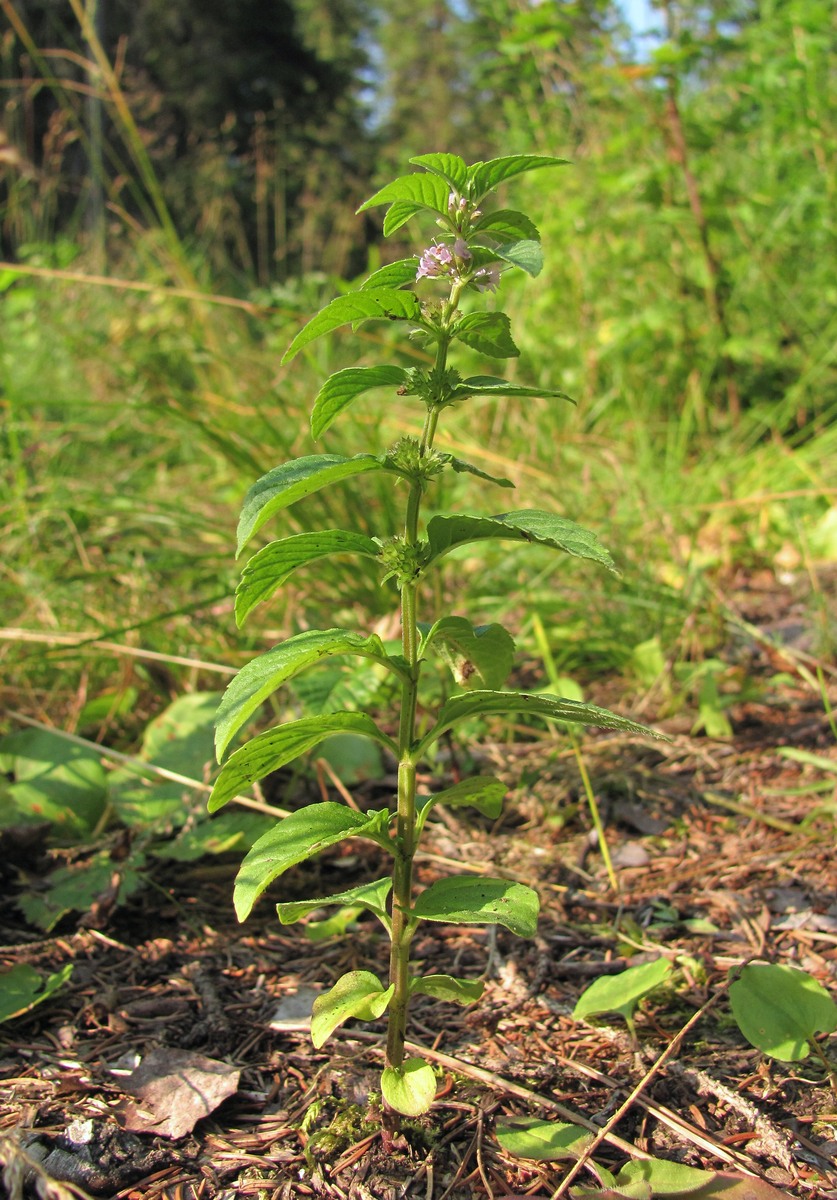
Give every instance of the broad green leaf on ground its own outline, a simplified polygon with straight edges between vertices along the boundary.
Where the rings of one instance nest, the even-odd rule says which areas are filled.
[[[525,1116],[498,1119],[496,1126],[496,1136],[502,1148],[507,1152],[518,1157],[543,1161],[554,1161],[579,1157],[593,1140],[594,1134],[578,1125]]]
[[[662,957],[653,961],[628,968],[617,975],[600,976],[581,995],[573,1011],[573,1016],[578,1019],[610,1012],[618,1013],[630,1022],[639,1002],[659,986],[672,971],[671,963]]]
[[[517,357],[520,353],[511,336],[509,318],[505,313],[479,311],[464,315],[453,328],[453,336],[468,346],[489,357],[500,358]]]
[[[376,975],[367,971],[357,970],[343,975],[329,991],[320,996],[314,1001],[311,1024],[311,1036],[314,1046],[319,1049],[336,1029],[350,1019],[374,1020],[383,1015],[395,988],[391,985],[386,990]]]
[[[376,205],[406,202],[427,209],[444,216],[448,216],[448,199],[451,188],[445,179],[434,173],[418,172],[400,177],[383,187],[357,209],[358,214]]]
[[[179,862],[193,862],[206,856],[236,853],[243,854],[274,825],[274,818],[252,811],[228,810],[210,819],[201,820],[196,823],[189,821],[173,839],[153,843],[149,851],[155,858]]]
[[[447,453],[441,452],[437,456],[450,466],[456,473],[467,473],[506,488],[513,488],[514,484],[505,477],[498,477],[490,474],[470,463]]]
[[[9,826],[50,823],[50,835],[61,841],[75,841],[87,839],[101,819],[106,807],[108,778],[95,745],[88,747],[73,743],[56,731],[29,729],[0,739],[0,771],[12,780],[0,793],[0,828]]]
[[[240,670],[226,690],[217,711],[215,745],[219,761],[235,735],[270,694],[297,673],[330,656],[351,654],[374,660],[399,674],[404,674],[402,667],[389,659],[381,640],[377,635],[365,635],[337,629],[324,630],[309,630],[291,637],[264,654],[253,659]]]
[[[653,1196],[661,1196],[690,1194],[715,1183],[718,1177],[716,1172],[699,1169],[680,1163],[653,1158],[652,1159],[631,1161],[621,1168],[614,1183],[619,1187],[640,1181],[648,1182],[651,1186]]]
[[[330,376],[323,385],[315,399],[311,417],[312,436],[317,439],[325,432],[340,413],[349,406],[356,397],[373,388],[386,386],[396,388],[405,384],[408,378],[406,370],[396,366],[383,365],[374,367],[344,369]]]
[[[422,644],[423,653],[433,646],[450,668],[458,685],[464,688],[472,680],[475,685],[491,689],[502,687],[512,669],[516,644],[510,634],[498,623],[482,626],[474,626],[464,617],[448,616],[436,621]]]
[[[397,754],[395,743],[381,731],[370,717],[364,713],[344,712],[304,718],[275,727],[259,735],[232,755],[222,769],[216,781],[208,802],[209,811],[214,812],[252,784],[303,754],[333,734],[354,733],[377,740]]]
[[[496,691],[477,691],[452,697],[439,712],[437,723],[420,741],[415,748],[414,756],[417,761],[439,737],[462,721],[477,715],[502,715],[515,712],[528,716],[609,728],[631,733],[638,733],[665,740],[663,735],[610,711],[591,704],[549,695]]]
[[[399,288],[416,281],[419,262],[417,255],[385,265],[374,272],[361,284],[361,291],[376,287]]]
[[[443,1001],[466,1005],[476,1002],[481,998],[485,985],[484,981],[463,979],[444,974],[436,974],[427,976],[414,978],[411,984],[411,994],[422,994]]]
[[[536,931],[539,902],[537,892],[525,885],[507,880],[473,876],[456,876],[433,883],[417,898],[412,914],[417,918],[450,924],[500,924],[522,937],[533,937]]]
[[[468,180],[468,167],[462,158],[457,155],[448,153],[428,153],[409,158],[411,164],[423,166],[426,170],[444,177],[454,190],[461,192]]]
[[[615,1179],[599,1165],[599,1172],[607,1188],[574,1187],[570,1193],[572,1200],[649,1200],[658,1196],[681,1196],[688,1200],[787,1200],[788,1193],[778,1190],[758,1177],[722,1172],[706,1172],[677,1163],[666,1163],[656,1160],[628,1163]],[[703,1184],[697,1177],[702,1175],[709,1177]],[[645,1176],[638,1171],[639,1166],[646,1169]]]
[[[323,531],[299,533],[270,543],[255,554],[246,564],[236,591],[235,610],[236,622],[239,627],[254,608],[266,600],[299,568],[321,558],[339,554],[354,553],[373,559],[379,557],[380,544],[364,534],[341,530],[325,530]]]
[[[249,490],[244,501],[237,531],[237,550],[239,554],[249,540],[275,513],[329,485],[370,471],[395,470],[384,455],[359,454],[350,458],[339,455],[316,455],[302,457],[276,467],[260,478]]]
[[[73,964],[69,963],[58,971],[44,979],[30,964],[20,963],[0,973],[0,1022],[8,1020],[27,1012],[47,999],[66,983],[73,971]]]
[[[520,397],[532,397],[549,399],[554,398],[563,399],[573,404],[577,403],[563,391],[511,383],[504,379],[491,376],[473,376],[463,379],[454,390],[451,399],[455,401],[471,396],[482,395],[504,395]]]
[[[488,213],[476,221],[472,228],[475,232],[488,234],[493,239],[500,242],[527,240],[540,241],[540,234],[537,228],[528,216],[518,211],[505,209]]]
[[[522,269],[533,278],[539,275],[543,267],[544,261],[543,251],[539,241],[531,239],[524,239],[519,241],[506,243],[496,248],[493,252],[497,258]]]
[[[478,163],[469,168],[473,200],[477,203],[489,192],[505,181],[525,172],[543,168],[569,165],[568,160],[549,156],[524,155],[503,156],[484,163]]]
[[[277,912],[281,924],[290,925],[307,915],[323,907],[336,905],[347,908],[364,909],[372,912],[381,919],[386,929],[390,928],[386,907],[387,898],[392,887],[392,881],[389,876],[345,891],[322,898],[303,901],[277,903]]]
[[[337,297],[328,304],[298,332],[283,356],[282,363],[288,363],[310,342],[346,324],[373,319],[421,321],[421,304],[413,293],[394,288],[377,287],[364,289]]]
[[[419,1057],[406,1059],[400,1068],[390,1067],[385,1068],[381,1076],[381,1087],[383,1099],[389,1107],[402,1115],[410,1117],[420,1116],[431,1108],[436,1092],[436,1078],[431,1066]]]
[[[390,815],[387,810],[362,814],[341,804],[328,801],[307,806],[284,818],[256,842],[241,864],[234,887],[234,906],[240,922],[249,915],[255,902],[270,884],[290,867],[315,855],[330,846],[352,837],[363,837],[385,845]]]
[[[541,510],[522,510],[490,517],[466,515],[435,516],[428,522],[427,533],[430,554],[429,562],[433,562],[457,547],[486,539],[512,540],[536,544],[563,551],[573,556],[594,561],[614,572],[616,568],[610,555],[594,534],[569,520]]]
[[[806,971],[793,967],[774,964],[755,963],[744,967],[739,978],[729,986],[730,1001],[734,1017],[742,1033],[752,1045],[780,1061],[798,1061],[807,1057],[810,1049],[809,1042],[818,1032],[829,1033],[837,1029],[837,1005],[828,992]]]
[[[434,806],[441,804],[451,808],[472,807],[484,815],[492,819],[498,818],[502,810],[503,802],[508,789],[500,780],[489,776],[477,776],[465,780],[425,800],[421,811],[423,820]]]

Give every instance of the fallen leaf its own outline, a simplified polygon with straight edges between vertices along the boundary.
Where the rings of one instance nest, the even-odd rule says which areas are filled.
[[[168,1048],[152,1050],[120,1086],[135,1099],[124,1101],[121,1107],[121,1123],[123,1128],[132,1132],[153,1134],[174,1139],[184,1137],[192,1131],[197,1121],[211,1113],[226,1099],[238,1090],[240,1071],[226,1063],[197,1054]]]

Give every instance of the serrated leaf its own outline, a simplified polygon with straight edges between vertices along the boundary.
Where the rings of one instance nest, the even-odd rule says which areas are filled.
[[[739,978],[730,985],[730,1001],[734,1017],[742,1033],[752,1045],[780,1061],[799,1061],[808,1057],[810,1040],[819,1032],[829,1033],[837,1029],[837,1005],[827,991],[807,971],[787,966],[755,963],[744,967]]]
[[[515,652],[515,641],[502,626],[496,623],[485,626],[475,626],[464,617],[448,616],[437,621],[424,640],[423,651],[435,645],[450,668],[458,685],[465,686],[472,680],[486,689],[501,688],[511,671]]]
[[[616,975],[601,976],[585,989],[574,1008],[573,1017],[578,1019],[609,1012],[618,1013],[630,1021],[639,1002],[659,986],[672,971],[671,963],[662,957],[650,962],[631,967]]]
[[[389,237],[418,213],[426,211],[422,204],[406,200],[399,200],[391,204],[384,217],[382,230],[385,237]]]
[[[484,980],[470,980],[454,977],[444,973],[414,978],[411,985],[411,994],[423,994],[442,1001],[467,1005],[478,1001],[482,996],[485,985]]]
[[[617,714],[590,704],[550,695],[534,695],[526,693],[497,691],[477,691],[452,697],[439,712],[437,723],[420,741],[413,752],[417,761],[438,738],[461,722],[477,715],[504,715],[510,713],[522,713],[531,718],[536,717],[608,728],[634,733],[639,733],[663,740],[664,736]]]
[[[492,819],[498,818],[501,813],[504,799],[509,789],[499,780],[490,776],[477,776],[465,780],[429,798],[423,808],[422,813],[436,805],[442,804],[450,808],[472,807],[484,815]]]
[[[455,401],[476,395],[500,395],[524,397],[559,398],[575,404],[574,400],[563,391],[532,386],[514,384],[504,379],[491,376],[473,376],[462,380],[453,391],[451,399]]]
[[[381,1088],[383,1099],[390,1108],[404,1116],[417,1117],[428,1111],[431,1107],[436,1094],[436,1077],[430,1065],[420,1058],[415,1057],[405,1060],[401,1067],[386,1067],[381,1076]]]
[[[295,759],[334,734],[353,733],[372,738],[397,753],[396,744],[379,729],[371,717],[363,713],[343,712],[305,718],[269,729],[233,753],[220,772],[209,798],[208,809],[213,813],[252,784]]]
[[[505,209],[488,213],[479,219],[473,226],[473,232],[489,234],[491,238],[501,242],[522,240],[524,239],[540,241],[540,234],[537,228],[527,215],[518,211]]]
[[[439,175],[446,180],[457,191],[462,192],[468,180],[468,167],[462,158],[457,155],[448,153],[428,153],[409,158],[410,163],[422,166],[427,170]]]
[[[511,243],[507,243],[497,248],[493,252],[498,258],[524,270],[528,274],[533,277],[539,275],[543,267],[544,257],[540,242],[532,239],[526,239]]]
[[[515,488],[513,482],[505,477],[497,477],[486,472],[465,460],[460,459],[448,453],[441,452],[437,456],[450,466],[457,473],[467,473],[505,488]]]
[[[332,845],[353,837],[363,837],[380,842],[384,839],[390,815],[386,810],[364,814],[337,803],[329,801],[306,806],[282,819],[256,842],[243,860],[235,881],[234,904],[239,921],[244,921],[258,898],[272,882],[292,866],[308,859]]]
[[[394,990],[392,985],[386,989],[376,975],[367,971],[357,970],[343,975],[329,991],[320,996],[314,1001],[311,1024],[311,1037],[315,1048],[320,1048],[334,1030],[352,1018],[371,1020],[379,1018],[385,1011]]]
[[[417,256],[395,261],[380,268],[371,274],[361,285],[360,291],[378,287],[394,288],[398,289],[416,281],[419,260]]]
[[[252,660],[241,669],[226,689],[216,715],[215,747],[219,761],[234,736],[269,695],[288,679],[322,659],[337,655],[352,654],[371,659],[401,673],[400,665],[391,663],[379,636],[370,636],[337,629],[323,631],[309,630],[292,637]]]
[[[517,1157],[542,1161],[555,1161],[578,1157],[593,1142],[594,1134],[578,1125],[524,1116],[503,1118],[497,1121],[495,1130],[498,1141],[505,1151]]]
[[[340,530],[326,530],[313,533],[300,533],[270,543],[255,554],[243,568],[241,579],[236,589],[235,614],[239,628],[254,607],[266,600],[299,568],[323,557],[351,552],[374,560],[379,555],[380,547],[373,539],[363,534]]]
[[[445,180],[432,173],[419,172],[400,177],[383,187],[357,209],[358,213],[381,204],[393,204],[397,202],[407,202],[435,212],[444,216],[448,215],[448,199],[450,188]]]
[[[359,454],[352,457],[329,454],[306,456],[292,460],[269,471],[252,485],[244,500],[237,530],[237,555],[249,540],[275,513],[331,484],[371,471],[396,471],[385,455]]]
[[[428,564],[440,558],[457,547],[489,538],[513,540],[538,544],[566,552],[573,556],[596,562],[616,573],[615,564],[594,533],[583,528],[572,521],[540,510],[522,510],[491,517],[464,515],[434,517],[428,522],[427,533],[430,554]]]
[[[318,438],[325,432],[340,413],[347,408],[356,397],[373,388],[387,386],[396,388],[404,384],[408,377],[405,369],[395,366],[382,365],[368,368],[349,368],[339,371],[326,380],[315,399],[311,417],[311,427],[313,438]]]
[[[413,909],[413,916],[421,919],[454,924],[500,924],[522,937],[532,937],[536,933],[539,900],[536,892],[525,885],[508,880],[473,876],[457,876],[432,883],[417,899]]]
[[[506,313],[481,311],[464,315],[454,327],[453,336],[478,352],[487,356],[497,358],[517,357],[520,353],[510,334],[510,321]]]
[[[569,160],[548,156],[524,155],[503,156],[484,163],[474,164],[469,170],[473,199],[478,203],[487,193],[506,181],[520,174],[541,168],[569,165]]]
[[[371,911],[381,919],[386,928],[390,928],[386,907],[387,898],[392,887],[392,878],[386,878],[363,884],[340,893],[317,899],[303,901],[279,903],[276,907],[280,923],[289,926],[310,913],[327,906],[338,905],[342,907],[364,909]]]
[[[413,293],[389,287],[371,287],[337,297],[306,323],[294,338],[281,360],[283,364],[290,362],[310,342],[344,325],[372,319],[380,319],[418,321],[421,317],[421,304]]]
[[[48,976],[45,980],[30,964],[20,963],[0,973],[0,1022],[12,1019],[29,1011],[47,999],[66,983],[73,971],[73,963],[68,963],[57,972]]]

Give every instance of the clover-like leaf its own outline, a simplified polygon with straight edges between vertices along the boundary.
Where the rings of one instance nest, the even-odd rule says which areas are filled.
[[[368,971],[359,970],[344,974],[329,991],[320,996],[314,1001],[311,1024],[311,1035],[314,1046],[319,1049],[335,1029],[350,1019],[376,1020],[385,1012],[394,989],[392,985],[386,989],[376,975]]]
[[[470,183],[473,199],[477,204],[489,192],[504,182],[520,174],[538,169],[568,165],[568,160],[549,156],[525,155],[503,156],[486,162],[475,164],[469,168]]]
[[[277,903],[276,908],[280,923],[284,925],[293,924],[312,912],[324,907],[336,905],[351,909],[365,909],[375,914],[389,931],[391,926],[386,909],[386,901],[392,886],[392,879],[387,877],[329,896],[311,900]]]
[[[248,491],[243,504],[237,531],[237,555],[250,539],[275,513],[333,483],[339,482],[366,472],[383,470],[398,473],[386,455],[359,454],[349,458],[341,455],[325,454],[300,457],[280,465],[263,475]]]
[[[337,297],[306,323],[294,338],[282,358],[282,364],[289,362],[310,342],[344,325],[374,319],[421,321],[421,304],[414,294],[390,287],[366,288]]]
[[[522,937],[533,937],[536,931],[539,902],[537,893],[525,885],[508,880],[473,876],[457,876],[432,883],[418,898],[413,908],[413,916],[420,919],[453,924],[500,924]]]
[[[217,755],[220,760],[233,737],[269,695],[290,678],[321,660],[336,655],[352,654],[371,659],[400,674],[405,672],[398,662],[390,660],[378,635],[366,635],[338,629],[324,630],[311,630],[295,635],[247,663],[232,680],[225,692],[217,712],[215,742]]]
[[[616,568],[610,555],[594,534],[572,521],[542,510],[522,510],[491,517],[463,515],[432,517],[428,524],[427,533],[429,548],[428,564],[437,560],[459,546],[486,539],[501,539],[532,543],[563,551],[573,556],[594,561],[616,573]]]
[[[210,812],[216,811],[250,785],[302,755],[330,736],[347,733],[359,734],[379,742],[397,754],[397,746],[375,723],[366,713],[342,712],[303,718],[267,730],[233,753],[221,770],[209,798],[208,807]]]
[[[818,1032],[829,1033],[837,1029],[837,1005],[824,987],[807,972],[795,967],[774,964],[754,963],[744,967],[739,978],[732,983],[729,990],[732,1011],[740,1030],[752,1045],[779,1061],[800,1061],[808,1056],[811,1041]]]
[[[464,315],[454,327],[453,336],[478,352],[487,356],[497,358],[518,357],[519,351],[511,336],[509,317],[504,313],[479,311]]]
[[[431,1108],[436,1092],[436,1077],[430,1065],[421,1058],[416,1057],[405,1060],[401,1067],[386,1067],[381,1076],[381,1088],[383,1099],[390,1108],[404,1116],[413,1117],[420,1116]]]
[[[329,427],[339,414],[347,408],[357,396],[373,388],[385,386],[396,387],[403,385],[407,379],[407,370],[396,366],[381,365],[376,367],[356,368],[347,368],[329,376],[315,399],[311,417],[311,427],[313,438],[319,438]]]
[[[330,846],[352,837],[361,837],[385,844],[391,814],[386,810],[373,811],[364,815],[344,805],[329,801],[311,805],[290,814],[278,822],[253,845],[241,864],[234,886],[234,905],[239,921],[245,920],[256,901],[272,882],[292,866],[314,856]]]

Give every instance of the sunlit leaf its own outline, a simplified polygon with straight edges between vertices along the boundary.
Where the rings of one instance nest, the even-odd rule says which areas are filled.
[[[49,975],[46,979],[29,964],[20,963],[0,973],[0,1022],[12,1019],[29,1011],[53,995],[71,976],[74,964],[68,963],[57,972]]]
[[[311,1024],[311,1037],[315,1048],[321,1048],[333,1031],[350,1019],[376,1020],[385,1012],[394,989],[392,985],[386,989],[376,975],[368,971],[358,970],[343,975],[332,988],[314,1001]]]
[[[549,156],[523,155],[503,156],[484,163],[478,163],[469,168],[473,198],[477,203],[490,191],[497,187],[501,183],[523,173],[538,169],[568,165],[568,160]]]
[[[386,908],[386,902],[393,883],[389,876],[330,896],[310,900],[279,903],[276,907],[280,922],[284,925],[290,925],[323,907],[336,905],[348,908],[365,909],[372,912],[381,919],[386,928],[390,928]]]
[[[472,807],[484,815],[492,819],[498,818],[502,810],[503,802],[509,788],[499,780],[490,776],[475,776],[461,781],[457,784],[427,799],[421,812],[441,803],[449,808]]]
[[[504,395],[518,397],[559,398],[575,404],[574,400],[562,391],[512,383],[504,379],[491,376],[473,376],[462,380],[453,391],[452,399],[457,400],[476,395]]]
[[[382,1072],[381,1079],[382,1096],[389,1107],[400,1114],[410,1117],[420,1116],[431,1108],[436,1092],[436,1078],[431,1066],[419,1057],[406,1059],[400,1068],[388,1067]]]
[[[373,388],[386,386],[396,388],[404,384],[408,377],[405,369],[395,366],[382,365],[377,367],[349,368],[337,372],[326,380],[315,400],[311,417],[311,428],[313,437],[318,438],[328,429],[337,416],[349,406],[356,397]]]
[[[389,287],[379,287],[364,289],[337,297],[306,323],[294,338],[282,358],[282,364],[289,362],[310,342],[344,325],[371,319],[382,319],[416,321],[421,319],[420,302],[413,293]]]
[[[413,909],[414,916],[421,919],[454,924],[500,924],[522,937],[532,937],[536,933],[539,904],[537,893],[526,885],[507,880],[473,876],[455,876],[432,884],[418,897]]]
[[[520,1116],[516,1117],[505,1117],[497,1121],[495,1130],[498,1141],[505,1151],[518,1157],[543,1161],[555,1161],[577,1157],[592,1143],[594,1134],[577,1125],[531,1117]]]
[[[419,262],[417,255],[412,257],[395,261],[380,268],[371,274],[360,286],[362,291],[377,287],[396,288],[401,288],[416,281]]]
[[[639,1002],[658,987],[672,971],[671,962],[661,957],[655,960],[631,967],[616,975],[601,976],[585,989],[575,1006],[573,1016],[578,1019],[610,1012],[618,1013],[630,1020]]]
[[[423,642],[423,652],[434,646],[449,666],[459,686],[466,686],[471,682],[484,688],[499,688],[504,684],[512,668],[515,650],[514,640],[502,626],[496,623],[485,626],[474,626],[465,618],[447,615],[436,622]]]
[[[409,161],[413,164],[422,166],[429,171],[439,175],[447,181],[454,190],[461,192],[464,188],[468,179],[468,168],[463,159],[457,155],[448,153],[429,153],[411,157]]]
[[[459,546],[486,539],[512,540],[536,544],[563,551],[573,556],[594,561],[614,572],[616,568],[610,555],[594,534],[572,521],[541,510],[523,510],[491,517],[464,515],[432,517],[428,524],[427,533],[430,553],[429,562],[433,562]]]
[[[810,1048],[809,1042],[818,1032],[829,1033],[837,1029],[837,1005],[826,989],[804,970],[794,967],[775,964],[753,963],[744,967],[739,978],[729,986],[730,1001],[734,1017],[742,1033],[752,1045],[780,1061],[797,1061],[807,1058]]]
[[[483,993],[485,985],[484,980],[467,980],[444,974],[438,974],[415,978],[411,985],[411,994],[422,994],[443,1001],[466,1005],[478,1001]]]
[[[443,215],[447,215],[450,188],[446,180],[433,173],[418,172],[408,175],[402,176],[387,184],[361,205],[356,212],[360,213],[379,204],[392,204],[396,202],[406,202],[417,205]]]
[[[493,253],[500,259],[522,269],[533,278],[539,275],[543,267],[544,260],[543,251],[539,242],[533,239],[525,239],[519,241],[506,243],[495,249]]]
[[[473,227],[474,231],[490,235],[491,238],[501,242],[522,240],[526,239],[540,241],[539,231],[530,218],[523,213],[515,210],[496,210],[485,215],[478,219]]]
[[[517,357],[520,353],[511,336],[509,318],[505,313],[480,311],[467,314],[458,321],[453,330],[453,336],[478,352],[487,356],[497,358]]]

